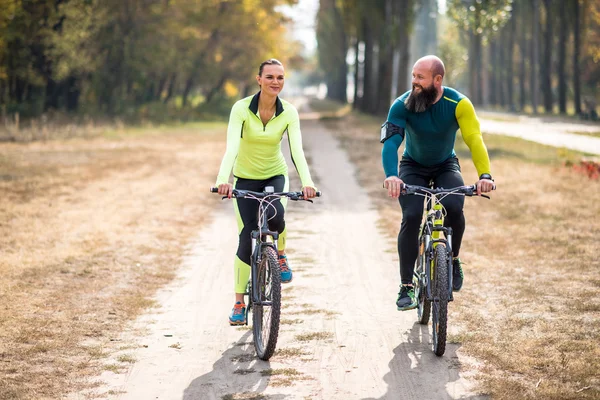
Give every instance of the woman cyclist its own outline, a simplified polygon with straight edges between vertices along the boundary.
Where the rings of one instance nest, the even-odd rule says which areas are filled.
[[[256,79],[261,90],[254,95],[237,101],[232,108],[228,125],[226,151],[222,160],[216,183],[219,194],[231,197],[233,188],[261,192],[268,186],[273,186],[276,192],[289,191],[288,170],[286,162],[281,151],[281,141],[286,131],[293,163],[300,177],[305,198],[313,198],[316,194],[316,189],[311,177],[303,151],[298,112],[292,105],[278,96],[284,85],[284,68],[281,62],[275,59],[270,59],[261,63]],[[244,296],[250,273],[251,243],[250,231],[257,229],[258,202],[251,199],[234,199],[234,207],[238,222],[239,242],[234,262],[235,304],[229,318],[230,325],[241,325],[246,323]],[[282,282],[286,283],[292,281],[292,272],[288,264],[285,252],[286,242],[286,230],[284,217],[285,200],[275,200],[276,216],[269,220],[269,229],[279,232],[278,247]],[[233,168],[233,184],[229,183],[229,178]]]

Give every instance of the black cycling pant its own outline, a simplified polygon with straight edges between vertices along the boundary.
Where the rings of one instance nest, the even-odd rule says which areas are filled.
[[[258,200],[241,198],[236,200],[238,210],[243,226],[239,235],[239,243],[237,251],[237,257],[246,264],[250,265],[251,261],[251,231],[258,229],[258,225],[257,216],[259,204]],[[237,178],[235,185],[235,189],[249,190],[259,192],[264,191],[265,187],[270,186],[274,187],[275,192],[280,192],[284,190],[285,180],[285,175],[279,175],[263,180],[254,180],[241,178]],[[285,230],[284,212],[284,208],[279,198],[271,203],[276,208],[276,214],[274,218],[268,220],[269,230],[276,231],[281,234]],[[275,213],[274,207],[268,207],[268,217],[271,218]]]
[[[398,248],[400,263],[401,284],[408,284],[412,283],[415,262],[418,256],[418,237],[424,209],[424,197],[416,195],[401,195],[399,199],[403,215],[398,240]],[[407,184],[428,187],[431,180],[435,187],[450,188],[464,185],[458,159],[454,156],[440,164],[429,167],[422,165],[407,157],[402,157],[400,165],[399,177]],[[448,195],[441,201],[447,213],[444,222],[444,226],[451,227],[453,231],[452,241],[453,257],[458,256],[465,228],[465,220],[463,212],[464,196],[454,195]]]

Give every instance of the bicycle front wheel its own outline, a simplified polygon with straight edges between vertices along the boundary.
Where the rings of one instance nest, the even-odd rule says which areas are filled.
[[[420,324],[427,325],[429,321],[430,315],[431,303],[427,296],[426,277],[423,268],[423,259],[427,265],[429,259],[423,255],[419,255],[416,262],[415,271],[415,278],[413,282],[415,289],[415,294],[418,306],[417,308],[418,320]]]
[[[445,352],[447,333],[447,324],[448,302],[449,297],[448,292],[448,255],[445,246],[438,245],[434,250],[435,275],[432,282],[433,295],[432,310],[432,331],[433,341],[432,345],[434,353],[438,356],[442,356]]]
[[[277,253],[273,247],[266,245],[262,247],[259,260],[256,266],[257,270],[257,281],[253,285],[253,289],[260,300],[258,303],[253,303],[253,326],[254,344],[258,357],[263,360],[268,360],[274,353],[278,336],[281,306],[281,278],[278,260]]]

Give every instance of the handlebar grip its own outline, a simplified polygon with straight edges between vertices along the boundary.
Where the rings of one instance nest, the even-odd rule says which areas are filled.
[[[322,192],[321,191],[317,191],[316,193],[316,197],[321,197],[322,196]]]
[[[211,187],[210,190],[211,193],[218,193],[218,188],[216,187]]]

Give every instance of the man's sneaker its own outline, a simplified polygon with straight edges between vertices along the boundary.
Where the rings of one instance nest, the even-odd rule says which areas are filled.
[[[286,255],[285,254],[283,255],[279,255],[279,261],[281,276],[281,282],[284,283],[288,283],[292,281],[292,271],[288,264]]]
[[[462,264],[459,258],[454,258],[453,261],[453,291],[458,291],[462,288],[464,275],[463,274]]]
[[[234,326],[237,325],[242,325],[246,324],[246,305],[240,302],[236,302],[233,309],[231,314],[229,317],[229,321],[230,325]]]
[[[415,295],[413,286],[401,285],[400,292],[398,293],[398,297],[396,303],[398,311],[404,311],[416,308],[417,304],[415,299]]]

